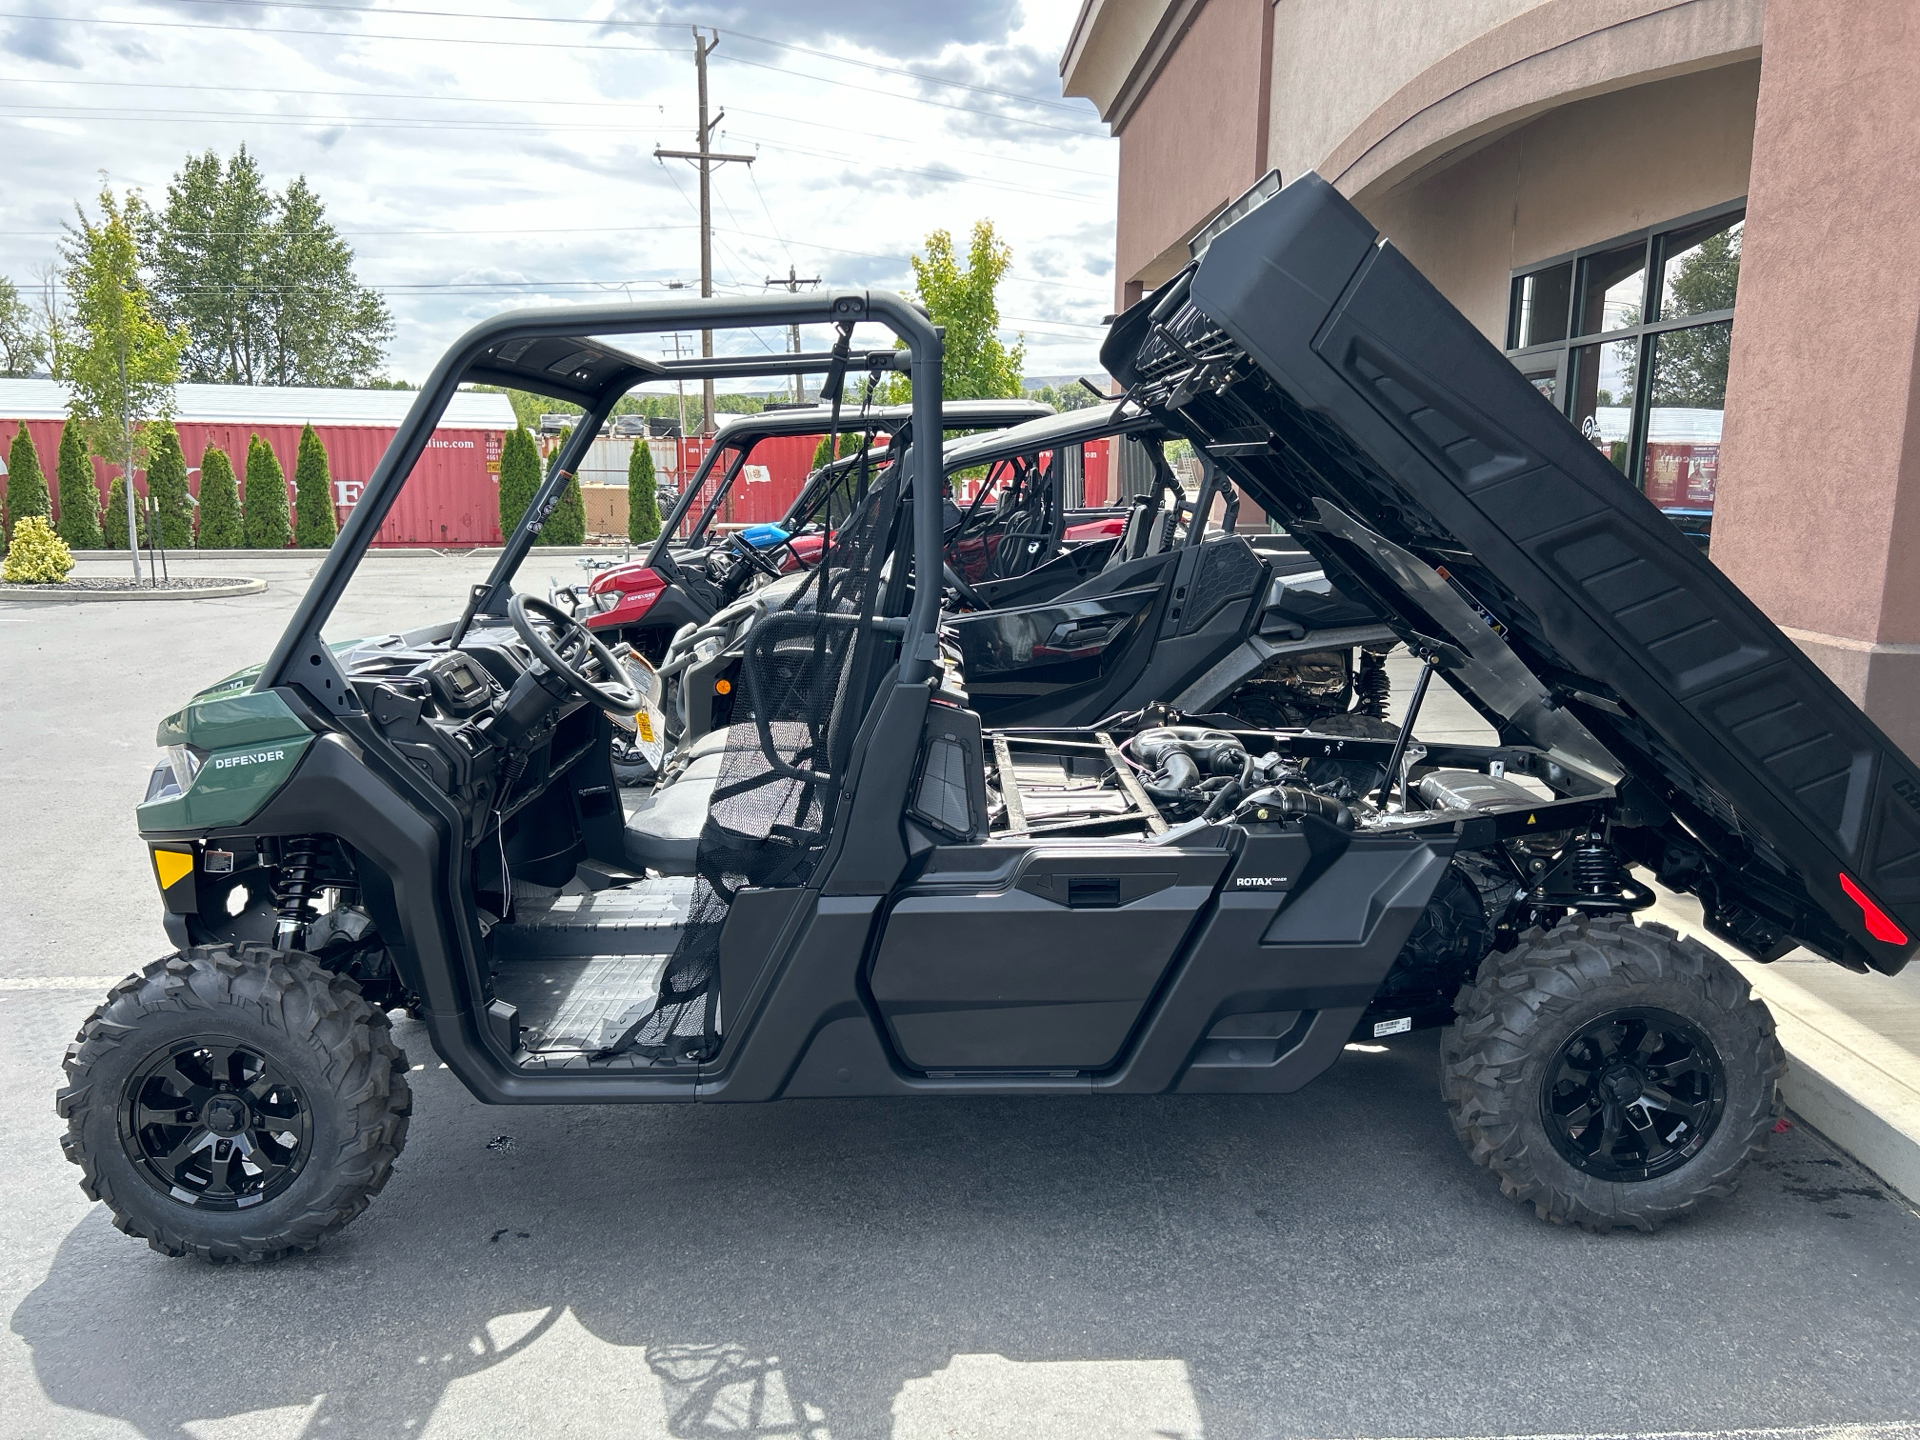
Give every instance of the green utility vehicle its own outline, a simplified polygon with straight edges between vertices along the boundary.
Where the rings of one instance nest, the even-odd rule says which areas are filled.
[[[67,1154],[122,1228],[169,1254],[252,1261],[316,1245],[359,1213],[388,1179],[407,1133],[410,1088],[388,1015],[405,1008],[451,1073],[487,1104],[761,1101],[793,1097],[1288,1093],[1326,1071],[1349,1043],[1443,1025],[1441,1093],[1470,1156],[1548,1220],[1646,1229],[1726,1193],[1772,1129],[1782,1057],[1769,1016],[1725,959],[1637,916],[1660,886],[1698,896],[1712,933],[1763,962],[1802,946],[1856,970],[1899,971],[1920,925],[1920,772],[1331,188],[1312,175],[1233,212],[1192,266],[1114,323],[1102,358],[1150,422],[1191,441],[1423,662],[1397,725],[1274,728],[1152,705],[1081,728],[988,729],[968,697],[969,652],[946,640],[939,333],[901,297],[876,292],[510,313],[470,331],[435,369],[265,666],[201,694],[160,727],[165,754],[139,812],[175,951],[114,988],[71,1046],[58,1102]],[[767,589],[767,610],[734,639],[742,704],[631,814],[608,761],[615,721],[644,703],[620,657],[575,618],[512,583],[603,419],[632,386],[680,378],[824,374],[824,394],[889,369],[912,378],[912,442],[889,466],[859,466],[819,562]],[[461,382],[524,387],[586,411],[492,571],[435,624],[356,643],[327,628],[380,525]],[[1243,537],[1223,531],[1181,548],[1179,580],[1143,623],[1177,637],[1263,599],[1268,573]],[[830,327],[832,350],[654,362],[621,347],[624,335],[793,325]],[[1421,705],[1440,676],[1488,721],[1490,745],[1421,737]],[[1040,627],[995,633],[1008,667],[1059,641]]]

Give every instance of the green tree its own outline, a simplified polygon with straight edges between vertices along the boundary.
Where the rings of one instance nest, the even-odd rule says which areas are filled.
[[[26,424],[22,422],[18,425],[10,444],[7,457],[8,476],[0,480],[6,505],[5,534],[9,543],[19,521],[30,515],[50,519],[47,487],[35,445]]]
[[[274,293],[279,299],[272,316],[267,383],[283,385],[338,386],[366,385],[378,377],[394,327],[383,298],[357,281],[352,248],[335,232],[317,195],[301,175],[290,182],[278,200]]]
[[[127,549],[128,523],[124,477],[117,473],[110,480],[105,510],[100,525],[107,549]],[[136,486],[136,542],[143,547],[147,541],[149,528],[146,515],[138,502],[139,492]]]
[[[500,527],[503,540],[512,535],[539,487],[541,468],[537,447],[529,431],[523,426],[518,426],[504,437],[498,491]]]
[[[809,474],[839,458],[845,458],[858,452],[865,445],[865,437],[863,433],[840,433],[836,448],[834,435],[822,435],[817,443],[809,465]]]
[[[355,279],[353,252],[332,227],[319,198],[302,175],[275,196],[257,162],[243,146],[226,162],[212,150],[188,158],[169,186],[165,206],[145,248],[162,314],[192,336],[185,358],[185,378],[196,382],[286,385],[370,385],[378,379],[392,325],[383,300]]]
[[[1663,333],[1654,340],[1655,358],[1651,382],[1651,404],[1659,407],[1723,408],[1730,356],[1731,324],[1723,322]],[[1680,260],[1667,277],[1662,318],[1729,310],[1734,306],[1739,275],[1741,232],[1737,227],[1707,237]]]
[[[305,548],[329,548],[337,535],[326,449],[309,422],[303,429],[298,448],[295,479],[296,506],[295,533],[299,545]]]
[[[924,254],[911,257],[917,296],[936,325],[944,326],[943,397],[947,399],[1016,397],[1022,394],[1023,342],[1008,350],[998,338],[997,285],[1011,263],[1011,247],[998,239],[992,221],[980,220],[973,226],[965,269],[961,268],[948,230],[936,230],[927,237]],[[907,403],[912,395],[908,376],[898,373],[891,378],[886,390],[888,403]]]
[[[209,446],[202,456],[199,495],[197,546],[202,549],[236,549],[244,546],[245,538],[242,510],[234,471],[228,455],[218,446]]]
[[[10,279],[0,275],[0,375],[19,377],[35,374],[46,362],[46,337],[31,308],[21,300],[17,289]]]
[[[102,187],[98,223],[77,207],[78,226],[69,225],[61,244],[71,315],[52,331],[53,374],[68,385],[71,425],[78,424],[91,452],[137,470],[146,462],[146,421],[171,419],[184,334],[168,328],[156,315],[140,273],[138,250],[151,218],[136,192],[120,203],[109,188]]]
[[[645,436],[634,438],[628,468],[628,538],[635,542],[651,541],[658,536],[661,526],[656,496],[657,481],[649,444]]]
[[[577,477],[569,476],[555,508],[542,530],[537,543],[550,546],[577,546],[584,543],[585,535],[584,503]],[[548,459],[547,473],[550,478],[559,464],[561,450],[557,448]]]
[[[126,548],[126,517],[123,503],[118,515],[119,531],[103,536],[99,492],[96,485],[94,468],[84,439],[82,426],[71,418],[63,426],[58,455],[57,474],[60,513],[56,531],[71,549],[100,549],[105,544],[115,548]]]
[[[193,509],[186,466],[177,433],[171,424],[159,426],[147,475],[148,494],[158,507],[160,516],[160,541],[167,549],[186,549],[193,545]]]
[[[256,434],[250,437],[245,473],[243,528],[246,549],[286,549],[292,540],[284,472],[271,446]]]
[[[1058,386],[1044,385],[1027,392],[1029,398],[1052,407],[1057,412],[1064,413],[1101,404],[1107,402],[1076,381]]]

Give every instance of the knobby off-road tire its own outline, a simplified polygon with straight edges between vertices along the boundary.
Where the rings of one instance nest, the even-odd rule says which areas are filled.
[[[69,1124],[61,1143],[68,1159],[82,1167],[82,1191],[110,1207],[116,1226],[169,1256],[256,1262],[315,1247],[358,1215],[386,1182],[406,1139],[411,1103],[406,1056],[394,1045],[387,1015],[367,1002],[351,980],[327,971],[310,955],[250,945],[198,947],[156,961],[114,987],[81,1028],[64,1061],[68,1082],[57,1094],[57,1111]],[[199,1192],[217,1157],[243,1143],[257,1146]],[[145,1128],[158,1107],[181,1124]],[[279,1126],[282,1139],[262,1135]]]
[[[1508,953],[1492,952],[1456,1002],[1457,1021],[1442,1037],[1442,1088],[1453,1125],[1475,1162],[1495,1171],[1507,1196],[1532,1204],[1542,1219],[1603,1232],[1619,1224],[1650,1232],[1667,1220],[1733,1193],[1741,1167],[1763,1150],[1778,1112],[1777,1088],[1786,1063],[1769,1012],[1729,963],[1693,939],[1681,939],[1666,926],[1610,918],[1569,918],[1547,933],[1535,927]],[[1636,1024],[1706,1041],[1720,1097],[1703,1143],[1696,1127],[1659,1148],[1662,1163],[1649,1178],[1621,1178],[1601,1161],[1576,1164],[1565,1151],[1580,1146],[1548,1110],[1578,1103],[1549,1097],[1549,1068],[1564,1078],[1570,1053],[1593,1075],[1610,1074],[1627,1091],[1636,1081],[1597,1061],[1586,1037],[1610,1033],[1631,1051]],[[1672,1113],[1641,1109],[1641,1119],[1670,1126]],[[1699,1085],[1699,1065],[1686,1083]],[[1563,1095],[1577,1087],[1563,1080]]]

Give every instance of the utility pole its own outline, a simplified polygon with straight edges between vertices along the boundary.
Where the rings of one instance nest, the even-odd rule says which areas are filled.
[[[712,133],[724,119],[724,109],[709,121],[707,57],[719,42],[718,30],[714,30],[712,40],[702,40],[699,26],[693,28],[698,96],[697,151],[668,150],[657,146],[653,153],[656,159],[677,158],[697,162],[699,174],[699,218],[702,298],[712,297],[711,214],[710,178],[712,165],[726,162],[753,163],[754,155],[714,153],[710,147]],[[714,431],[714,390],[712,378],[703,379],[703,435]],[[702,329],[702,357],[710,358],[712,354],[712,329]]]
[[[800,285],[814,287],[821,283],[821,277],[799,278],[796,269],[790,262],[788,277],[784,280],[769,277],[764,283],[768,287],[783,286],[791,294],[797,294]],[[789,326],[789,353],[797,354],[802,353],[798,323]],[[805,403],[804,378],[797,373],[792,379],[795,403]]]

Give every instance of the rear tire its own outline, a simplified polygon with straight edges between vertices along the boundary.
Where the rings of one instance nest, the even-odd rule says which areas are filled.
[[[1504,1194],[1533,1205],[1540,1218],[1601,1232],[1623,1224],[1645,1231],[1732,1193],[1745,1164],[1763,1150],[1778,1112],[1777,1084],[1786,1066],[1770,1014],[1727,960],[1660,925],[1637,926],[1625,919],[1572,917],[1546,933],[1535,927],[1513,951],[1491,953],[1456,1002],[1457,1019],[1442,1041],[1442,1089],[1454,1127],[1474,1161],[1498,1174]]]
[[[61,1143],[68,1159],[82,1168],[82,1191],[110,1207],[117,1227],[164,1254],[220,1261],[262,1261],[315,1247],[358,1215],[386,1182],[405,1141],[411,1106],[406,1057],[393,1043],[387,1015],[367,1002],[352,980],[324,969],[312,956],[253,945],[199,947],[161,959],[117,985],[84,1024],[64,1059],[68,1082],[58,1093],[56,1109],[69,1125]]]

